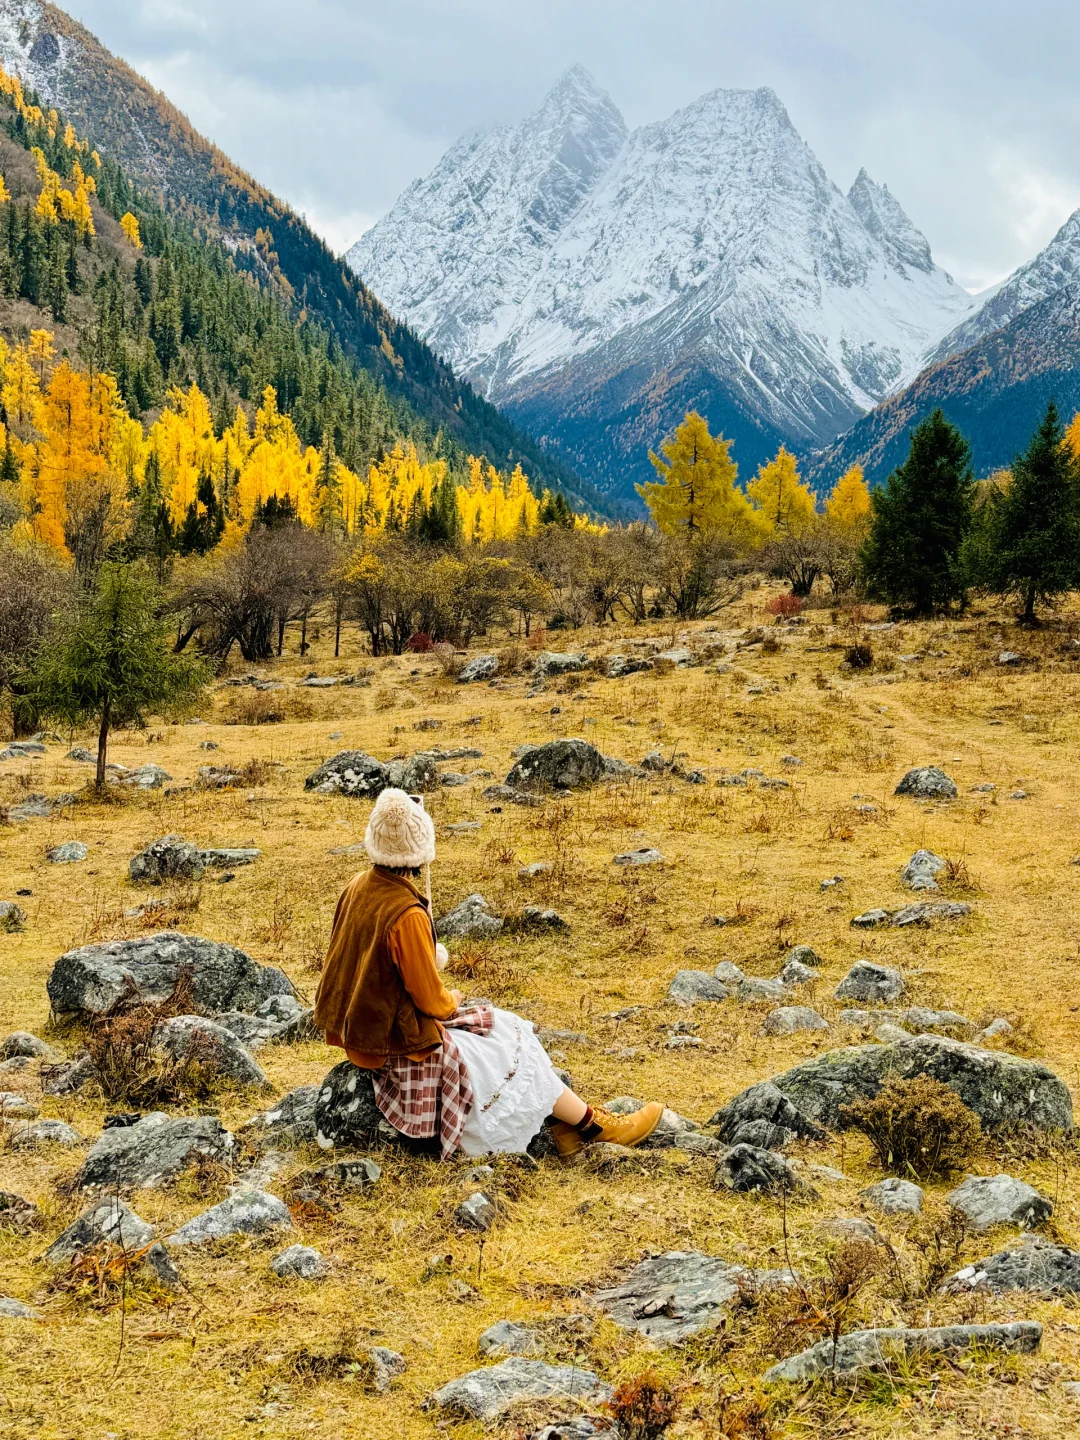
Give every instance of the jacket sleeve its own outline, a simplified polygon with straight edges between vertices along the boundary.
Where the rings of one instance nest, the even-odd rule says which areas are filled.
[[[435,963],[435,944],[430,920],[420,908],[412,907],[396,922],[388,934],[389,949],[406,989],[419,1011],[436,1019],[448,1019],[456,1012],[456,1004],[443,983]]]

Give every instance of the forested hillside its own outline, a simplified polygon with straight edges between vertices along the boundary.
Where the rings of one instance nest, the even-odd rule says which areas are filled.
[[[7,30],[0,58],[95,143],[109,172],[140,189],[144,207],[152,205],[193,238],[213,238],[221,244],[219,257],[205,262],[213,272],[230,256],[236,271],[255,277],[265,303],[271,296],[278,303],[271,321],[266,311],[259,327],[276,328],[282,342],[285,327],[300,326],[295,347],[303,348],[304,323],[314,321],[324,333],[328,358],[342,372],[358,366],[384,390],[397,432],[442,450],[463,471],[466,453],[481,455],[498,466],[521,464],[535,486],[561,489],[589,505],[597,498],[568,470],[459,380],[407,326],[400,324],[295,213],[197,133],[173,105],[64,12],[49,4],[31,8],[7,6]],[[299,395],[300,357],[294,353],[284,359],[292,374],[278,400],[288,409]],[[207,276],[197,263],[176,276],[177,303]],[[231,314],[235,298],[225,299],[226,283],[210,309]],[[126,361],[139,371],[140,361],[131,354]],[[372,397],[380,391],[357,382]],[[278,354],[290,347],[275,343]]]

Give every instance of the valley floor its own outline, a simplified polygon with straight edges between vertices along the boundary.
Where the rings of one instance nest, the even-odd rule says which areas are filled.
[[[55,958],[73,945],[142,933],[149,922],[124,911],[163,897],[149,924],[230,942],[287,972],[303,995],[312,996],[337,895],[354,870],[368,808],[364,802],[304,792],[304,778],[338,749],[360,749],[384,759],[437,745],[479,747],[487,777],[429,796],[441,847],[433,875],[436,914],[479,890],[498,914],[551,904],[571,923],[567,934],[452,945],[451,983],[588,1041],[553,1045],[587,1098],[654,1097],[701,1123],[742,1088],[846,1041],[833,988],[860,957],[899,967],[909,982],[908,1003],[958,1010],[978,1024],[1009,1017],[1012,1048],[1045,1060],[1076,1094],[1080,1081],[1080,832],[1080,613],[1029,635],[995,612],[947,623],[862,629],[810,610],[803,625],[772,626],[759,589],[709,623],[549,635],[549,648],[628,653],[645,641],[724,647],[708,664],[610,679],[569,677],[527,700],[528,679],[456,686],[425,656],[371,660],[356,649],[333,661],[324,635],[311,654],[255,668],[286,685],[270,694],[217,686],[196,724],[161,724],[119,737],[110,758],[131,767],[154,760],[174,777],[167,787],[0,829],[0,900],[24,891],[25,928],[0,935],[0,1033],[28,1029],[71,1051],[76,1037],[50,1030],[45,982]],[[863,1139],[849,1135],[794,1148],[800,1163],[836,1169],[809,1204],[714,1191],[714,1156],[645,1150],[611,1172],[585,1162],[495,1167],[501,1214],[482,1244],[453,1224],[469,1168],[379,1151],[382,1180],[332,1213],[295,1212],[296,1236],[326,1256],[332,1275],[321,1283],[277,1281],[267,1266],[281,1245],[241,1241],[182,1256],[180,1299],[137,1281],[125,1298],[56,1288],[37,1256],[83,1206],[63,1190],[83,1152],[0,1148],[0,1186],[40,1205],[45,1229],[24,1236],[0,1228],[0,1291],[36,1306],[41,1322],[0,1320],[0,1432],[22,1440],[229,1440],[233,1437],[406,1437],[480,1432],[422,1407],[437,1386],[481,1364],[476,1337],[499,1318],[528,1322],[588,1310],[587,1295],[651,1252],[697,1249],[752,1265],[821,1273],[831,1244],[817,1227],[832,1216],[867,1216],[859,1191],[881,1176]],[[822,1389],[769,1396],[757,1382],[774,1357],[814,1342],[815,1332],[787,1339],[759,1308],[738,1306],[718,1332],[657,1353],[602,1319],[590,1336],[567,1330],[547,1356],[580,1362],[614,1383],[654,1365],[681,1393],[675,1436],[1058,1436],[1080,1429],[1080,1403],[1062,1385],[1080,1377],[1080,1311],[1072,1301],[1031,1296],[898,1298],[885,1269],[862,1292],[844,1326],[1035,1318],[1045,1329],[1035,1356],[942,1358],[846,1395]],[[704,786],[665,773],[525,808],[482,799],[483,787],[506,776],[516,746],[575,735],[634,765],[654,747],[708,773]],[[797,997],[831,1021],[828,1033],[762,1034],[768,1004],[673,1005],[664,997],[674,971],[733,961],[750,975],[772,976],[797,942],[822,956],[820,980]],[[148,892],[127,881],[129,857],[167,832],[207,845],[257,845],[263,855],[231,880]],[[858,931],[850,919],[871,907],[906,904],[899,871],[919,846],[953,862],[947,896],[973,905],[967,920],[901,930]],[[977,1172],[1018,1174],[1056,1202],[1050,1232],[1067,1245],[1080,1237],[1076,1149],[984,1142]],[[133,1206],[163,1234],[225,1195],[233,1176],[211,1167],[167,1190],[138,1192]],[[82,788],[90,768],[65,759],[66,741],[37,758],[0,764],[0,801]],[[922,1222],[870,1218],[916,1268],[946,1232],[945,1183],[933,1183]],[[340,1056],[317,1042],[258,1051],[277,1093],[321,1079]],[[374,1344],[403,1352],[409,1368],[384,1395],[371,1392],[360,1371],[310,1358],[362,1355]],[[908,767],[934,763],[957,781],[957,801],[925,804],[892,793]],[[27,1081],[42,1111],[95,1138],[110,1106],[88,1094],[44,1099]],[[242,786],[215,794],[191,788],[200,764],[252,765]],[[1017,1231],[963,1238],[950,1270],[1002,1247]],[[214,1108],[234,1130],[269,1101],[230,1093]],[[368,674],[362,686],[318,690],[296,684],[312,668],[323,675]],[[663,851],[664,866],[617,869],[613,855],[647,845]],[[90,847],[85,863],[52,867],[45,849],[76,838]],[[752,767],[790,786],[718,786],[720,775]],[[873,646],[874,669],[851,673],[840,664],[855,637]],[[289,1156],[270,1188],[321,1159],[315,1147]],[[678,1021],[691,1025],[701,1047],[664,1048]],[[769,1419],[739,1422],[732,1415],[760,1395]],[[250,724],[264,700],[285,713],[279,724]],[[536,859],[555,862],[543,877],[522,881],[518,869]],[[1007,648],[1027,657],[1017,668],[994,663]]]

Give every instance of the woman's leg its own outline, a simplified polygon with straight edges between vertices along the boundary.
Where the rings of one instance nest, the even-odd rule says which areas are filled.
[[[588,1107],[570,1088],[565,1088],[552,1107],[552,1112],[555,1118],[570,1125],[578,1125],[587,1113]]]

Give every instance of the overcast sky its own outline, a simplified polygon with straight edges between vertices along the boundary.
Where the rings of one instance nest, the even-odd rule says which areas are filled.
[[[711,88],[772,86],[834,181],[846,190],[861,165],[890,188],[930,241],[936,259],[971,289],[997,280],[1042,247],[1080,200],[1080,87],[1076,79],[1080,8],[1049,0],[904,0],[752,0],[316,0],[72,0],[65,7],[169,96],[206,135],[293,205],[340,251],[348,247],[417,175],[426,173],[460,133],[524,115],[569,65],[581,61],[610,93],[632,127],[665,116]]]

